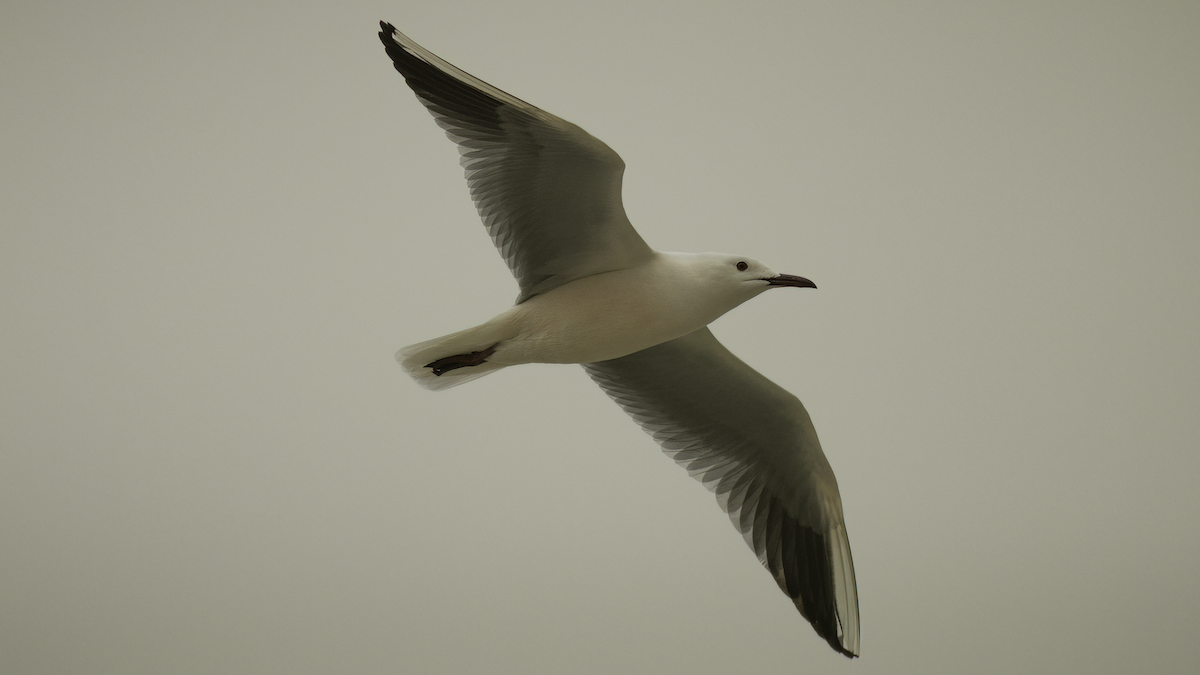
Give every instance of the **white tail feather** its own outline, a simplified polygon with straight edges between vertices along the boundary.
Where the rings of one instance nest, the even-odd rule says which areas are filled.
[[[500,336],[495,326],[486,323],[482,325],[402,348],[396,353],[395,357],[407,374],[425,389],[438,390],[450,388],[478,378],[503,368],[504,364],[485,362],[479,365],[457,368],[437,375],[425,365],[445,357],[485,350],[508,336]]]

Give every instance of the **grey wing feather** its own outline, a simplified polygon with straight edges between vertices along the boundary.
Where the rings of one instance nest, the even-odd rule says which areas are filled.
[[[446,62],[397,31],[392,25],[381,22],[380,38],[396,68],[450,138],[458,144],[470,191],[486,228],[520,286],[519,302],[581,277],[634,266],[651,255],[651,250],[629,222],[620,199],[624,163],[614,151],[579,127],[535,107],[492,86]]]
[[[678,339],[617,359],[584,365],[591,378],[662,446],[663,450],[710,490],[780,587],[819,634],[837,651],[852,658],[859,652],[859,619],[855,575],[835,477],[822,451],[810,418],[799,400],[736,358],[705,328]]]

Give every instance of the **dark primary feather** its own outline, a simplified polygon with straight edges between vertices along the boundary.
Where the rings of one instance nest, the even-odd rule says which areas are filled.
[[[580,128],[516,98],[447,63],[382,21],[380,38],[398,71],[451,139],[458,144],[470,191],[487,229],[520,286],[519,302],[580,277],[634,266],[651,255],[651,250],[627,220],[621,201],[622,160],[609,147]]]
[[[735,357],[705,328],[686,336],[618,359],[585,365],[587,372],[619,405],[659,442],[664,451],[716,494],[719,502],[780,587],[814,628],[835,650],[852,658],[859,650],[859,620],[854,571],[835,478],[822,452],[808,416],[799,400]]]

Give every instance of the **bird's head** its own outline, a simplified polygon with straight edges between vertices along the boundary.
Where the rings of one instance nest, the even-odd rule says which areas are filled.
[[[666,285],[676,290],[671,292],[671,302],[681,308],[691,306],[707,323],[765,291],[774,288],[788,287],[815,288],[815,283],[805,278],[776,272],[760,262],[749,257],[718,253],[667,253],[662,255],[666,263],[670,281]]]
[[[776,272],[759,261],[748,257],[717,253],[697,254],[693,264],[706,285],[740,303],[769,289],[786,287],[809,288],[816,288],[816,284],[803,277]]]

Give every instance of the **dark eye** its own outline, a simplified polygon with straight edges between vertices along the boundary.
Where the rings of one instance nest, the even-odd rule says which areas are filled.
[[[740,271],[744,271],[748,269],[748,265],[745,261],[740,261],[736,263],[736,268]]]

